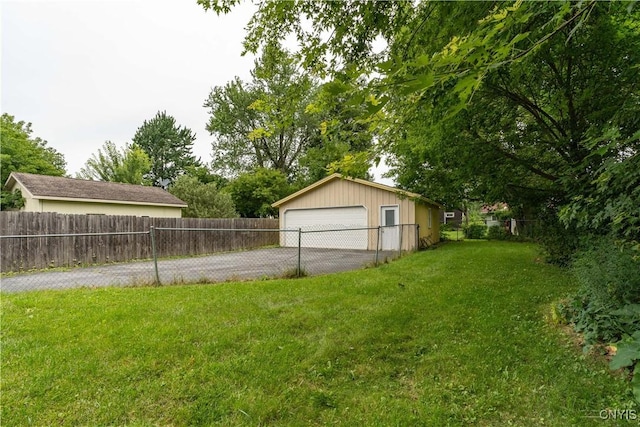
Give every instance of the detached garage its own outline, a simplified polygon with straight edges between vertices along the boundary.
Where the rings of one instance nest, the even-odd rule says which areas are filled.
[[[375,250],[377,245],[382,250],[409,250],[415,249],[419,239],[426,238],[434,244],[439,238],[439,215],[440,205],[420,195],[369,181],[344,177],[339,174],[333,174],[273,204],[279,211],[281,233],[280,242],[282,246],[297,246],[299,237],[297,230],[308,231],[300,236],[302,247]],[[377,230],[381,226],[379,237]]]

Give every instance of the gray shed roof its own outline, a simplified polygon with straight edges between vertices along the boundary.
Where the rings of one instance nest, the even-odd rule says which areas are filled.
[[[5,188],[11,188],[15,180],[36,198],[84,201],[103,201],[115,203],[122,202],[130,204],[165,205],[179,207],[187,207],[186,203],[161,188],[130,184],[85,180],[62,177],[49,176],[24,173],[12,172],[5,184]]]

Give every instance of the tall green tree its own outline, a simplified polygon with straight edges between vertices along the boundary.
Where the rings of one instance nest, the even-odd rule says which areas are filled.
[[[32,135],[31,123],[20,121],[16,122],[14,117],[4,112],[0,118],[0,134],[1,152],[0,156],[1,176],[3,186],[12,171],[55,176],[61,176],[65,174],[66,162],[63,155],[53,148],[48,146],[46,141]]]
[[[202,165],[198,166],[194,166],[188,167],[186,171],[186,175],[194,177],[200,182],[204,184],[212,183],[216,184],[218,188],[222,189],[228,185],[229,181],[228,179],[219,174],[213,173],[207,165]]]
[[[319,118],[320,136],[312,140],[299,162],[301,174],[301,185],[307,185],[325,177],[328,173],[332,173],[332,165],[353,158],[364,159],[357,169],[350,169],[350,175],[357,178],[367,179],[371,178],[368,172],[374,158],[367,154],[373,145],[375,130],[375,121],[370,117],[366,104],[362,102],[354,102],[347,95],[347,88],[362,87],[362,82],[351,81],[347,75],[341,74],[335,76],[333,81],[323,84],[319,89],[312,103],[306,108],[316,113]]]
[[[513,206],[526,210],[551,204],[558,206],[572,205],[577,200],[592,199],[598,177],[607,163],[631,164],[640,149],[638,112],[640,85],[636,70],[639,64],[640,35],[636,13],[631,15],[621,4],[594,4],[589,10],[589,18],[581,21],[569,10],[563,26],[528,55],[485,72],[462,110],[453,116],[448,107],[457,103],[460,94],[455,91],[429,91],[416,100],[412,110],[402,114],[405,121],[402,132],[395,132],[390,145],[397,156],[396,169],[400,182],[408,186],[417,184],[433,189],[440,179],[449,180],[448,194],[453,194],[452,188],[461,189],[487,201],[507,201]],[[557,15],[560,4],[549,4],[545,13],[537,12],[527,19],[532,30],[528,36],[535,40],[541,39],[544,24]],[[431,55],[444,48],[434,39],[435,33],[421,39],[421,47],[432,46],[431,50],[422,50],[421,55]],[[614,218],[610,217],[601,231],[608,230]],[[451,82],[451,90],[460,83],[459,79]]]
[[[213,147],[213,168],[224,175],[232,176],[258,168],[269,168],[280,171],[287,176],[293,175],[298,167],[298,161],[309,145],[319,134],[317,117],[306,109],[318,87],[316,81],[297,67],[294,58],[285,50],[274,44],[266,45],[262,55],[256,62],[251,74],[252,80],[246,83],[237,78],[223,86],[214,87],[204,105],[209,110],[210,118],[206,129],[214,136]]]
[[[264,217],[272,217],[277,216],[278,210],[272,207],[271,204],[285,197],[293,192],[294,188],[288,183],[287,178],[281,171],[264,168],[259,168],[254,171],[245,173],[238,176],[235,180],[231,181],[227,189],[231,195],[237,210],[241,217],[255,218]]]
[[[93,154],[90,158],[76,175],[77,178],[84,179],[126,183],[142,185],[149,185],[150,183],[145,177],[149,172],[151,168],[151,161],[145,152],[139,147],[134,144],[128,145],[121,150],[111,141],[106,141],[98,152]]]
[[[186,175],[181,175],[173,184],[168,191],[188,204],[188,208],[183,208],[183,216],[195,218],[233,218],[238,216],[235,210],[234,204],[231,195],[219,189],[215,182],[203,183],[194,176]]]
[[[185,173],[188,167],[199,166],[200,162],[192,153],[195,136],[190,129],[177,125],[175,118],[164,112],[158,112],[154,118],[144,122],[138,129],[132,139],[133,143],[144,151],[151,160],[151,169],[147,177],[155,186],[166,186],[174,182],[176,178]]]
[[[632,2],[539,2],[337,2],[275,1],[262,3],[249,25],[244,47],[250,51],[293,34],[300,44],[303,63],[311,69],[324,71],[344,69],[355,75],[377,73],[363,99],[388,117],[382,146],[392,151],[398,159],[396,170],[406,186],[425,186],[439,176],[462,196],[472,193],[481,197],[510,199],[512,203],[559,207],[564,206],[564,219],[579,218],[591,198],[624,210],[608,214],[606,219],[587,226],[602,230],[633,214],[624,207],[638,204],[603,199],[605,193],[597,190],[599,182],[608,182],[609,187],[621,188],[628,174],[615,173],[611,170],[631,170],[640,149],[638,133],[638,40],[640,13]],[[201,6],[223,12],[237,2],[199,0]],[[385,40],[387,48],[375,53],[375,40]],[[410,159],[414,174],[403,164]],[[616,176],[623,181],[611,183]]]
[[[14,117],[4,112],[0,118],[0,172],[1,186],[5,183],[12,172],[21,172],[55,176],[61,176],[65,174],[66,162],[63,155],[51,147],[47,146],[47,142],[38,137],[32,137],[31,123],[20,121],[16,122]],[[23,200],[21,194],[12,194],[2,190],[0,209],[16,208],[22,206]]]

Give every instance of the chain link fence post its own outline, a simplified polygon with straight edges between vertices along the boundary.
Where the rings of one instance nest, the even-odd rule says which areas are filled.
[[[375,256],[375,266],[377,267],[379,264],[379,258],[380,242],[381,226],[378,226],[377,229],[376,251]]]
[[[301,268],[301,248],[302,230],[300,227],[298,230],[298,249],[297,270],[297,277],[301,277],[302,273]]]
[[[157,286],[161,285],[158,268],[157,258],[156,241],[155,227],[154,226],[150,226],[150,230],[149,230],[151,241],[152,251],[152,255],[154,264],[155,280]]]

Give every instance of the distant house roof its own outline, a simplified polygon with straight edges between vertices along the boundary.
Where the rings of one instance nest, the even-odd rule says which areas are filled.
[[[276,202],[271,205],[274,207],[278,207],[285,203],[298,197],[310,191],[337,179],[344,179],[364,185],[398,194],[401,196],[431,204],[441,208],[443,206],[421,195],[393,187],[357,178],[345,177],[338,173],[334,173]]]
[[[85,180],[62,177],[49,176],[24,173],[12,172],[5,185],[8,190],[18,181],[34,198],[54,200],[81,201],[152,205],[160,205],[176,207],[187,207],[186,203],[161,188],[130,184]]]
[[[496,203],[492,205],[482,205],[480,213],[483,214],[488,214],[500,211],[505,211],[509,209],[508,204],[504,203],[499,202],[501,203]]]

